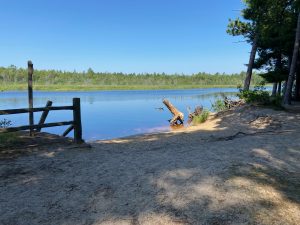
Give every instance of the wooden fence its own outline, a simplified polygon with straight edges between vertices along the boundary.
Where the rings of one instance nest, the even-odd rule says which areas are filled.
[[[45,107],[35,108],[26,108],[16,109],[0,110],[0,115],[7,115],[16,114],[29,113],[29,114],[33,122],[33,112],[43,112],[40,119],[38,124],[34,125],[34,124],[16,127],[4,128],[0,129],[0,133],[14,132],[24,130],[30,130],[32,134],[32,132],[40,132],[42,128],[70,125],[67,129],[63,134],[64,137],[69,134],[74,129],[74,141],[79,144],[83,142],[82,135],[81,113],[80,102],[80,98],[73,98],[73,106],[52,106],[52,102],[48,101]],[[45,123],[46,118],[50,110],[51,111],[56,111],[59,110],[73,110],[73,120],[69,121],[49,123]]]

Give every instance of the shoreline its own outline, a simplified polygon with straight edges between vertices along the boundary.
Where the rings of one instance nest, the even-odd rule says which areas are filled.
[[[203,130],[211,130],[215,124],[215,121],[220,121],[217,117],[218,113],[214,112],[210,112],[208,119],[203,123],[198,124],[194,125],[190,124],[184,124],[184,127],[171,129],[167,131],[158,131],[146,133],[134,134],[126,136],[112,138],[108,139],[96,140],[86,141],[86,143],[91,144],[99,142],[108,142],[117,140],[128,139],[132,139],[143,138],[148,136],[163,135],[168,135],[185,133]],[[222,112],[224,113],[228,111],[230,111],[229,110]]]
[[[85,91],[83,92],[92,91],[136,91],[167,90],[188,90],[199,89],[222,88],[233,88],[238,89],[238,85],[187,85],[165,86],[145,86],[141,85],[133,86],[99,86],[93,85],[89,86],[79,85],[74,84],[74,86],[70,85],[59,86],[51,85],[48,86],[44,85],[37,85],[33,85],[34,90],[39,91],[43,91],[68,92],[77,91],[75,92]],[[0,94],[1,92],[20,91],[27,91],[27,85],[2,85],[0,89]],[[269,88],[273,85],[267,84],[263,87]]]
[[[173,87],[175,86],[83,86],[77,85],[75,84],[74,86],[70,86],[66,85],[67,87],[48,86],[38,85],[34,85],[34,90],[41,91],[56,91],[60,92],[77,91],[126,91],[135,90],[139,91],[146,90],[178,90],[199,89],[220,88],[237,88],[237,86],[235,85],[194,85],[180,86],[180,85]],[[9,85],[7,86],[2,86],[0,91],[2,92],[17,91],[26,91],[28,86],[24,85]]]
[[[15,156],[0,159],[0,213],[1,221],[8,224],[92,224],[106,225],[131,224],[136,220],[140,224],[172,224],[176,225],[197,224],[240,224],[246,222],[253,224],[285,224],[296,225],[300,219],[300,176],[300,142],[296,141],[300,139],[300,114],[246,105],[213,115],[203,124],[169,132],[145,134],[89,143],[85,145],[73,145],[69,139],[61,139],[48,134],[42,134],[35,138],[29,138],[32,142],[26,145],[20,144]]]

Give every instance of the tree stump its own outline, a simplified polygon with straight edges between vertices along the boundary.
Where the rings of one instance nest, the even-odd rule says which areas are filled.
[[[184,114],[177,109],[177,108],[173,106],[169,100],[165,99],[164,98],[163,102],[169,110],[173,115],[173,117],[170,121],[169,119],[170,125],[177,125],[179,121],[179,124],[183,124],[184,118]]]

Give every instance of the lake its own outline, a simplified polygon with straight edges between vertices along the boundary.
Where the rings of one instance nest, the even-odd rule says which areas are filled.
[[[185,121],[187,121],[188,112],[186,107],[191,107],[192,111],[196,106],[201,105],[210,111],[212,103],[223,93],[234,98],[237,88],[209,88],[207,89],[175,90],[141,90],[119,91],[85,91],[63,92],[34,91],[34,107],[44,107],[48,99],[53,101],[53,106],[72,105],[72,98],[77,97],[81,98],[82,121],[83,129],[83,136],[86,141],[109,139],[144,133],[150,133],[170,130],[168,121],[172,116],[168,109],[163,105],[162,101],[165,97],[170,100],[172,104],[185,114]],[[9,91],[0,93],[0,109],[24,108],[28,107],[27,92],[23,91]],[[72,120],[72,111],[51,111],[48,116],[46,122],[55,122],[68,121]],[[19,114],[17,115],[0,116],[0,120],[4,118],[11,120],[13,126],[28,125],[28,114]],[[42,130],[52,133],[62,134],[67,127],[56,127],[52,128],[47,128]],[[35,113],[35,124],[39,120],[41,113]],[[165,110],[158,110],[161,106]],[[74,135],[71,132],[70,136]]]

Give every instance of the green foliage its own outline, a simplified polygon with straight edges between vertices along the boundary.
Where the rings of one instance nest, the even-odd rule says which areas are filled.
[[[242,19],[230,20],[227,28],[227,33],[234,36],[243,36],[247,42],[257,44],[257,57],[254,64],[254,69],[263,71],[262,76],[267,83],[276,83],[281,82],[287,79],[291,57],[293,54],[293,50],[295,39],[295,32],[299,10],[300,0],[244,0],[245,7],[242,11]],[[266,93],[251,92],[242,94],[251,99],[258,97],[257,94],[262,95]],[[267,96],[260,96],[263,98]]]
[[[4,148],[8,146],[8,145],[12,145],[19,141],[20,140],[17,134],[18,133],[1,133],[0,136],[0,151],[2,147],[3,148]]]
[[[286,80],[288,76],[288,70],[281,70],[279,71],[275,70],[273,71],[269,71],[265,73],[261,74],[260,75],[263,79],[269,83],[274,83],[281,82]]]
[[[244,22],[239,19],[241,18],[234,19],[236,20],[229,19],[229,23],[226,31],[227,33],[233,36],[239,36],[241,35],[245,37],[245,38],[249,38],[249,37],[253,32],[253,26],[248,22]]]
[[[283,109],[282,104],[282,96],[280,95],[272,96],[271,97],[269,92],[265,90],[266,89],[262,86],[258,86],[251,90],[245,91],[241,89],[240,89],[238,94],[237,95],[240,99],[244,99],[246,103],[251,103],[263,105],[270,107],[272,107],[275,109]]]
[[[73,72],[49,70],[34,70],[34,86],[35,90],[96,90],[100,89],[104,90],[121,89],[160,89],[183,88],[217,87],[235,87],[239,84],[242,84],[246,76],[244,72],[237,74],[218,74],[198,73],[193,75],[165,74],[164,73],[160,74],[156,73],[150,74],[143,74],[103,73],[98,73],[89,68],[87,72]],[[2,90],[15,90],[26,89],[27,81],[27,70],[13,66],[5,68],[0,66],[0,85]],[[254,73],[253,79],[253,83],[258,83],[263,79]]]
[[[14,133],[1,133],[0,136],[0,147],[4,147],[8,144],[14,143],[17,139],[17,135]],[[11,121],[6,119],[4,119],[0,121],[0,128],[6,128],[12,125]]]
[[[279,95],[275,95],[277,96],[271,96],[270,99],[270,105],[274,107],[276,109],[284,109],[284,107],[282,105],[283,96]]]
[[[218,112],[223,111],[227,109],[228,109],[225,104],[224,100],[222,99],[217,99],[212,105],[212,107],[213,111]]]
[[[240,89],[238,94],[237,95],[239,98],[245,100],[246,103],[254,103],[266,105],[270,103],[270,93],[267,91],[266,91],[264,87],[260,86],[256,87],[255,86],[254,90],[244,90]]]
[[[213,111],[218,112],[219,112],[229,109],[230,107],[227,102],[228,102],[229,99],[228,98],[224,93],[221,93],[221,97],[223,98],[216,99],[216,100],[213,104],[212,102],[212,107]],[[241,84],[240,86],[239,84],[240,88],[238,89],[241,89]]]
[[[195,125],[203,123],[208,119],[209,115],[210,114],[208,110],[203,110],[201,114],[197,116],[194,117],[192,121],[192,124]]]

